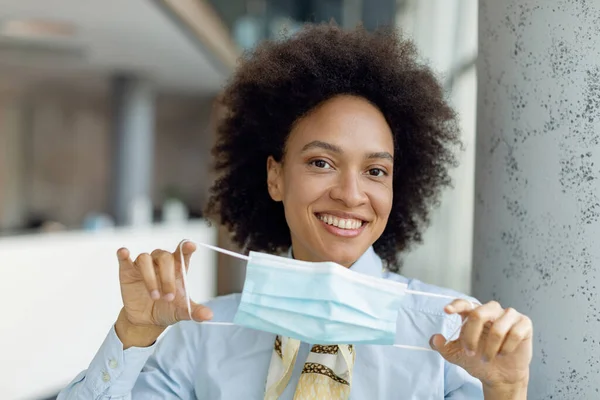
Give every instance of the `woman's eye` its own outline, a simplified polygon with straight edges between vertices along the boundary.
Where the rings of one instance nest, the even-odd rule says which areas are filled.
[[[381,169],[377,168],[373,168],[368,171],[369,173],[369,175],[376,177],[382,177],[386,175],[386,172]]]
[[[323,160],[313,160],[312,162],[311,160],[311,165],[313,165],[318,168],[326,169],[327,168],[331,168],[330,164],[327,162]]]

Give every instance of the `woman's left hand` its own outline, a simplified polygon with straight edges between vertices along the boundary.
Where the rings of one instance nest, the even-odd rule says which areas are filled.
[[[506,388],[527,386],[529,375],[529,366],[532,359],[532,341],[533,331],[531,319],[511,308],[503,309],[498,302],[493,301],[481,306],[473,308],[473,304],[463,299],[457,299],[445,307],[445,312],[449,314],[459,314],[464,321],[459,338],[446,344],[446,339],[441,335],[434,335],[430,342],[433,348],[439,352],[446,360],[463,368],[473,376],[481,381],[486,389],[499,387]]]

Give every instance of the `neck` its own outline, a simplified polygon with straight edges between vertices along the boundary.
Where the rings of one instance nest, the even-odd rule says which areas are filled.
[[[314,257],[304,256],[300,255],[302,256],[297,257],[297,254],[294,253],[293,244],[290,248],[289,253],[289,257],[296,260],[310,262],[334,262],[347,268],[351,268],[358,260],[358,259],[351,262],[338,262],[334,260],[329,260],[323,259],[319,260]]]

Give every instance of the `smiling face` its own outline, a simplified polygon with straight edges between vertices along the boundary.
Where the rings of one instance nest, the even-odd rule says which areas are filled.
[[[333,261],[345,266],[351,266],[383,233],[391,210],[393,193],[392,189],[394,146],[391,131],[382,113],[365,99],[352,96],[337,96],[325,102],[295,124],[286,143],[283,161],[277,162],[270,156],[267,163],[269,193],[272,199],[283,202],[287,222],[290,229],[293,253],[296,259],[308,261]]]

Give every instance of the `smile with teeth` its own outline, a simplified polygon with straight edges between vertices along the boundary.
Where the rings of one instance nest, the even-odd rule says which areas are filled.
[[[339,218],[331,215],[325,214],[320,214],[316,216],[322,221],[329,225],[331,225],[342,229],[353,230],[359,229],[363,225],[364,221],[355,219],[351,219]]]

